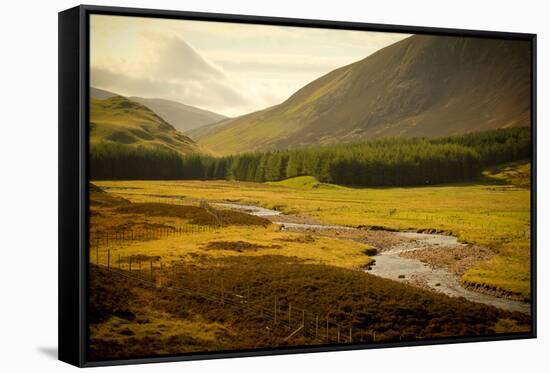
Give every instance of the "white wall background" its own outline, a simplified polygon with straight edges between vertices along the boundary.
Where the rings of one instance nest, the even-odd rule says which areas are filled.
[[[4,372],[31,371],[68,371],[74,368],[56,360],[57,328],[57,12],[79,4],[75,1],[35,1],[12,0],[3,2],[0,25],[0,97],[0,171],[0,370]],[[549,109],[550,23],[544,1],[466,0],[445,1],[437,0],[322,1],[276,0],[269,1],[247,0],[217,0],[157,1],[127,0],[110,1],[90,0],[95,4],[213,12],[443,27],[529,32],[538,34],[538,51],[539,245],[539,292],[539,338],[535,340],[467,344],[254,358],[118,367],[108,369],[119,372],[160,371],[213,372],[225,371],[254,372],[336,372],[340,371],[397,372],[530,372],[543,371],[550,366],[549,352],[548,300],[549,271],[541,267],[550,260],[547,251],[550,240],[544,233],[550,229],[547,210],[550,206],[550,197],[547,190],[549,176],[547,164],[550,159],[550,149],[543,146],[550,141],[546,127]]]

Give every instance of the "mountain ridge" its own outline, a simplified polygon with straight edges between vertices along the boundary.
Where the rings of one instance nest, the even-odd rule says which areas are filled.
[[[156,113],[180,131],[184,132],[207,125],[215,123],[229,118],[225,116],[217,113],[181,103],[176,101],[157,98],[147,98],[132,96],[128,99],[141,103]]]
[[[500,128],[530,126],[530,54],[528,42],[520,41],[421,35],[413,35],[378,51],[364,59],[336,69],[306,85],[280,104],[263,110],[238,117],[190,134],[197,142],[219,154],[241,153],[246,151],[294,148],[317,144],[330,144],[391,136],[420,137],[445,136]]]
[[[176,101],[158,98],[147,98],[136,96],[125,96],[106,90],[94,87],[90,87],[90,98],[101,100],[108,99],[117,96],[125,97],[126,99],[137,102],[145,106],[180,131],[184,132],[198,128],[205,125],[209,125],[229,118],[226,116],[210,111],[193,106],[184,104]]]

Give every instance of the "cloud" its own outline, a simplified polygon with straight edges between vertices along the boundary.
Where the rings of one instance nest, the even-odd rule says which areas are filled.
[[[165,79],[184,80],[195,80],[224,79],[225,77],[223,73],[209,63],[182,39],[176,36],[167,37],[157,33],[147,32],[142,33],[144,46],[146,50],[151,51],[149,57],[149,70],[153,68],[155,75],[164,77]]]
[[[91,85],[100,88],[112,91],[126,96],[159,97],[167,98],[187,104],[224,112],[232,112],[231,107],[250,107],[254,105],[243,97],[237,90],[221,69],[208,62],[180,37],[150,33],[143,33],[140,48],[141,52],[138,58],[99,59],[91,68]]]
[[[289,74],[301,74],[305,72],[326,72],[331,70],[348,64],[357,61],[357,56],[326,56],[322,57],[318,56],[303,54],[291,54],[275,53],[267,57],[264,53],[252,53],[219,52],[208,54],[209,59],[213,61],[224,69],[228,74],[232,72],[271,72]]]
[[[136,17],[93,15],[91,19],[91,75],[92,85],[124,95],[169,99],[196,106],[231,116],[241,115],[281,103],[305,85],[337,68],[362,59],[379,49],[408,36],[401,34],[245,24],[221,22],[191,21]]]

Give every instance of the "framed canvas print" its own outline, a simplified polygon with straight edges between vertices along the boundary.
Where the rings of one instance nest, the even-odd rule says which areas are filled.
[[[59,357],[76,366],[88,366],[529,338],[536,337],[535,224],[536,36],[531,34],[479,31],[90,6],[81,6],[59,13]]]

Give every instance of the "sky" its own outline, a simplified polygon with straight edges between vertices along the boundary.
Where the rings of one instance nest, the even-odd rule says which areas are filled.
[[[122,95],[169,99],[232,117],[263,109],[281,103],[306,84],[337,68],[360,60],[382,48],[409,36],[403,34],[258,25],[119,16],[91,15],[90,28],[90,59],[91,85]]]

